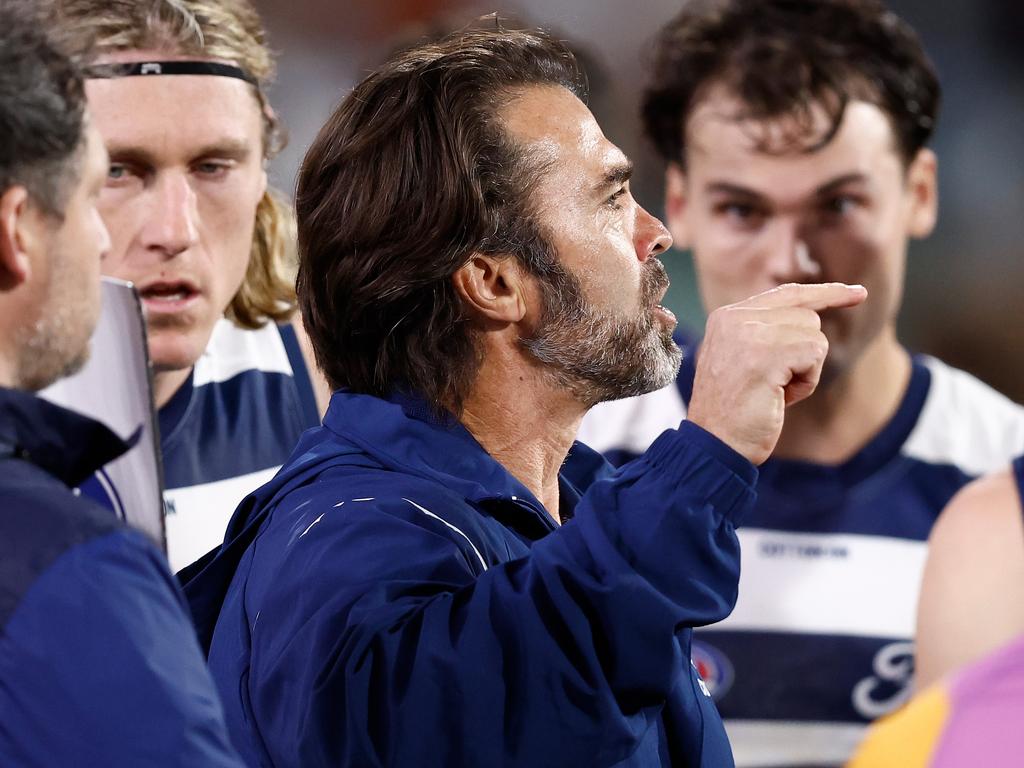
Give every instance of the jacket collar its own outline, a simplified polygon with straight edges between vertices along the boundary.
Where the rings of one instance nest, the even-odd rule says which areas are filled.
[[[525,503],[539,513],[545,509],[531,491],[488,454],[463,425],[449,414],[437,415],[423,400],[404,394],[395,394],[387,399],[340,390],[334,394],[323,423],[332,433],[353,444],[385,466],[438,482],[477,505],[498,500]],[[607,466],[600,455],[580,443],[574,443],[560,474],[560,492],[563,516],[574,507],[582,489],[607,470]]]
[[[100,422],[47,401],[30,392],[0,387],[0,458],[14,457],[28,461],[56,477],[70,487],[79,485],[99,468],[127,451],[131,446]]]
[[[515,522],[520,531],[529,523],[538,538],[556,527],[553,518],[529,490],[483,449],[470,433],[452,416],[438,416],[420,399],[399,395],[386,399],[340,390],[333,395],[322,427],[305,432],[290,459],[273,480],[247,496],[236,510],[228,526],[224,544],[179,573],[204,653],[208,654],[218,616],[237,569],[277,501],[330,466],[367,458],[386,468],[437,482],[492,516]],[[563,519],[570,516],[580,498],[580,490],[614,471],[601,455],[575,442],[560,474],[560,511]]]

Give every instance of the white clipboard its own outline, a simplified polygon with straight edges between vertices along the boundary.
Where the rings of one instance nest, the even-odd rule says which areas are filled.
[[[163,479],[157,422],[153,405],[151,375],[145,324],[141,303],[132,284],[112,278],[103,277],[101,315],[90,341],[91,349],[88,361],[81,371],[52,385],[39,393],[49,401],[91,417],[103,423],[124,440],[139,433],[133,446],[127,453],[101,468],[94,477],[82,484],[80,492],[111,508],[121,519],[144,532],[166,553],[162,492]]]

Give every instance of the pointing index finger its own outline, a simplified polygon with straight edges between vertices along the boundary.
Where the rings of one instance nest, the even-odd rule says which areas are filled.
[[[820,311],[831,308],[839,308],[856,306],[864,301],[867,296],[867,291],[863,286],[835,282],[831,283],[807,284],[788,283],[754,296],[742,303],[749,307],[758,308],[799,307]]]

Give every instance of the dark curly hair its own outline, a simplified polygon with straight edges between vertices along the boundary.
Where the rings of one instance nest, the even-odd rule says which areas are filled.
[[[57,32],[33,3],[16,0],[5,0],[0,7],[0,193],[15,185],[23,185],[40,209],[53,216],[61,218],[67,195],[77,180],[79,150],[82,145],[85,103],[82,66],[88,42]]]
[[[296,201],[299,241],[298,298],[318,363],[332,386],[383,396],[399,389],[422,397],[437,408],[458,412],[479,364],[478,350],[451,276],[475,253],[517,257],[532,274],[550,275],[552,260],[527,202],[543,166],[510,140],[494,115],[520,88],[538,85],[562,87],[582,96],[583,78],[568,47],[545,34],[496,28],[462,30],[442,40],[403,51],[364,80],[343,100],[309,149],[299,173]]]
[[[689,116],[710,87],[723,86],[741,101],[744,111],[736,119],[759,122],[785,116],[795,118],[796,135],[785,137],[809,152],[828,143],[839,128],[847,103],[853,99],[870,101],[888,114],[901,158],[907,165],[931,137],[939,107],[940,88],[936,72],[914,31],[878,0],[690,0],[661,32],[654,47],[653,76],[642,103],[645,131],[665,160],[685,165],[685,130]],[[831,128],[821,137],[812,130],[813,108],[825,108]],[[794,147],[786,141],[784,151]]]

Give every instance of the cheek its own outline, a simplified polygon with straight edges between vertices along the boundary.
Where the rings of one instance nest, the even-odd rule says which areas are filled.
[[[762,251],[755,236],[744,236],[736,232],[709,231],[694,239],[692,253],[702,300],[707,310],[711,311],[719,307],[741,301],[774,286],[767,277]]]
[[[903,243],[877,232],[864,231],[860,233],[848,233],[819,237],[811,249],[817,253],[824,272],[822,279],[864,284],[869,290],[869,302],[871,287],[882,291],[901,274],[904,258]]]
[[[879,237],[864,236],[859,238],[851,237],[837,238],[821,243],[822,253],[830,254],[823,258],[823,280],[862,284],[868,289],[868,297],[863,305],[851,310],[839,311],[834,318],[831,338],[838,341],[844,337],[859,338],[865,341],[870,340],[884,327],[895,321],[902,300],[905,260],[905,254],[901,241],[891,242]]]
[[[86,201],[78,201],[68,208],[65,215],[67,224],[63,229],[59,243],[62,253],[69,254],[69,260],[73,262],[69,270],[89,285],[99,282],[101,257],[109,247],[108,234],[97,207]]]
[[[232,194],[226,189],[204,195],[200,202],[200,219],[202,223],[202,238],[217,268],[214,273],[220,281],[228,297],[233,296],[245,276],[251,253],[256,216],[256,207],[248,195]]]
[[[114,277],[132,277],[127,272],[127,258],[133,236],[142,225],[136,201],[121,198],[115,191],[104,191],[101,195],[97,209],[109,236],[109,249],[102,261],[102,273]]]
[[[110,249],[110,242],[109,233],[98,210],[91,208],[89,219],[89,242],[93,245],[89,250],[90,257],[88,261],[90,273],[94,279],[98,280],[101,272],[101,264],[105,255]]]

